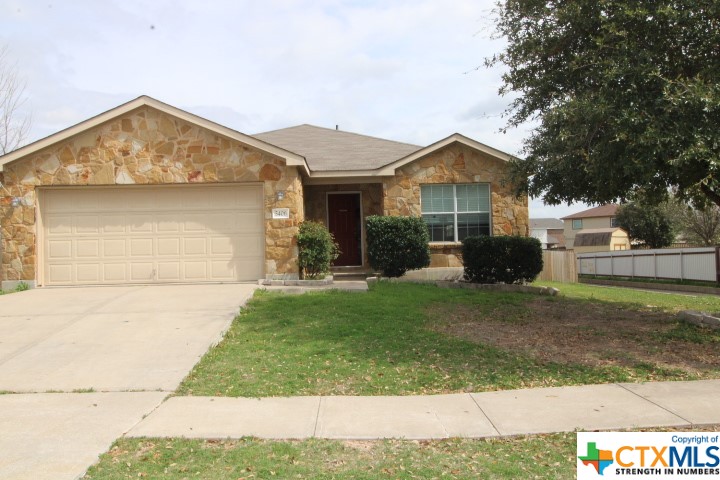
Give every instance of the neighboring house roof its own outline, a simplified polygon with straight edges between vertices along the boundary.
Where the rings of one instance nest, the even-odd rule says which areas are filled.
[[[556,236],[552,235],[548,235],[547,238],[547,244],[559,244],[560,242],[558,238]]]
[[[316,171],[328,171],[339,170],[348,171],[377,169],[417,151],[423,148],[420,146],[343,131],[324,128],[306,124],[253,135],[263,141],[297,153],[305,157],[311,170]]]
[[[568,216],[562,217],[562,220],[571,219],[576,219],[596,217],[610,217],[615,216],[619,205],[615,204],[607,204],[585,210]]]
[[[624,230],[620,228],[602,228],[598,229],[585,229],[578,231],[575,237],[574,247],[593,246],[603,246],[610,245],[613,234],[619,231],[626,234]]]
[[[530,229],[563,229],[564,223],[560,219],[552,218],[530,218]]]
[[[50,146],[130,112],[143,107],[150,107],[180,119],[200,126],[214,132],[284,159],[288,165],[304,167],[305,171],[308,172],[308,167],[304,158],[298,154],[276,146],[190,113],[169,105],[147,96],[142,96],[61,131],[20,148],[0,157],[0,173],[4,165]]]

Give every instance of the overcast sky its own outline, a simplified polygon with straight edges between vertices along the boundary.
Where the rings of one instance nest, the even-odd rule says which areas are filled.
[[[503,40],[493,39],[493,0],[336,1],[332,0],[0,0],[0,45],[7,45],[10,55],[27,84],[25,108],[32,113],[32,142],[144,94],[248,134],[306,123],[412,143],[424,146],[457,132],[512,154],[518,154],[528,128],[499,133],[504,121],[500,116],[510,99],[498,96],[501,70],[482,68],[483,59],[502,49]],[[540,200],[532,200],[530,208],[531,217],[558,217],[587,208],[584,204],[546,208]]]

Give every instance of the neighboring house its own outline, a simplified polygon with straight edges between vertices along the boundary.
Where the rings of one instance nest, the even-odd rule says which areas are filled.
[[[627,232],[621,228],[617,227],[614,228],[585,229],[577,233],[574,243],[574,251],[578,254],[584,253],[601,252],[624,250],[629,250],[631,246]]]
[[[530,219],[530,236],[538,239],[541,243],[543,249],[559,249],[564,248],[565,244],[564,233],[564,225],[563,221],[555,218],[537,218],[535,219]]]
[[[460,240],[469,235],[528,235],[528,199],[515,197],[506,177],[508,155],[457,133],[425,147],[306,125],[249,136],[144,96],[39,141],[0,157],[0,278],[7,289],[21,280],[33,285],[62,285],[242,281],[264,278],[298,278],[296,235],[299,223],[308,218],[326,223],[343,250],[335,266],[367,266],[364,227],[367,215],[422,215],[430,226],[432,267],[459,266]]]
[[[615,221],[618,205],[614,204],[606,204],[576,213],[562,218],[564,222],[564,230],[565,244],[567,249],[573,249],[576,235],[580,230],[587,229],[613,228],[617,226]]]

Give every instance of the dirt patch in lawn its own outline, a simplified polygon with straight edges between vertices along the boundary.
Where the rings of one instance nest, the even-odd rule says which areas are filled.
[[[564,299],[535,298],[520,305],[507,305],[484,312],[476,307],[457,305],[432,306],[429,318],[441,319],[432,325],[433,330],[478,343],[493,345],[504,350],[528,354],[541,361],[563,363],[577,363],[594,366],[613,365],[634,368],[660,368],[684,372],[693,377],[720,377],[720,333],[681,322],[671,314],[654,310],[633,310],[620,307],[616,304],[599,302],[581,302]]]

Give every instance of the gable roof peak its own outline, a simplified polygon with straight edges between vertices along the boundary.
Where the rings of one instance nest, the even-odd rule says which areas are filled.
[[[263,141],[186,111],[160,101],[146,95],[142,95],[136,98],[67,128],[8,153],[0,157],[0,172],[2,172],[4,165],[44,149],[113,120],[143,107],[153,108],[161,112],[260,150],[284,159],[288,165],[299,166],[309,173],[306,161],[301,155]]]

